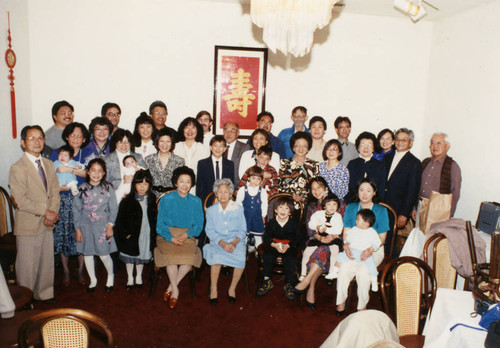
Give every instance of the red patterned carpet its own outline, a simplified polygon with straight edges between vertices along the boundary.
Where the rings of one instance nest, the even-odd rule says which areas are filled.
[[[305,298],[296,302],[287,300],[284,295],[284,280],[279,276],[273,276],[274,289],[262,297],[256,297],[256,262],[252,259],[248,265],[250,296],[245,294],[243,278],[238,286],[236,304],[229,304],[227,298],[230,276],[221,275],[219,281],[219,305],[211,306],[208,301],[209,277],[209,269],[205,268],[200,276],[200,281],[196,283],[196,299],[190,299],[188,278],[183,280],[180,287],[181,294],[176,308],[172,310],[162,300],[163,292],[168,283],[166,274],[159,280],[157,290],[153,298],[149,298],[149,281],[150,265],[144,269],[144,287],[127,292],[125,288],[126,280],[125,266],[121,263],[115,279],[115,288],[110,294],[104,291],[105,271],[100,261],[96,261],[99,282],[95,293],[87,294],[84,288],[74,279],[68,288],[61,285],[62,269],[56,269],[56,304],[35,303],[35,309],[45,309],[65,307],[78,308],[91,312],[105,319],[111,325],[117,347],[213,347],[228,346],[251,347],[319,347],[341,320],[335,314],[335,284],[329,287],[324,279],[319,279],[316,296],[316,310],[312,310],[305,305]],[[381,309],[379,293],[372,293],[368,308]],[[357,298],[353,297],[349,314],[355,310]],[[71,260],[71,265],[76,267],[75,260]]]

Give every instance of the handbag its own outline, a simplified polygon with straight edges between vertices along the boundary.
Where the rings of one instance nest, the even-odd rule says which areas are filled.
[[[432,224],[450,219],[452,198],[452,194],[442,194],[436,191],[432,191],[430,198],[422,198],[420,206],[419,223],[419,228],[426,236],[429,231]]]

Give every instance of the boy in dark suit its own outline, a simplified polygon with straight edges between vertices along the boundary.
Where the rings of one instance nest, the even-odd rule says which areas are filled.
[[[196,188],[196,194],[203,202],[209,193],[212,192],[215,180],[225,178],[229,178],[234,184],[234,163],[222,156],[225,151],[227,146],[225,138],[221,135],[216,135],[211,139],[210,144],[211,156],[198,162]]]

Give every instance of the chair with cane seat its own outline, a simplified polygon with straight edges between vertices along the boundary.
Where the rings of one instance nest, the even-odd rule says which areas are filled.
[[[399,336],[410,335],[420,335],[422,331],[428,312],[432,307],[436,294],[436,281],[432,270],[426,263],[419,259],[412,257],[401,257],[391,261],[385,267],[380,280],[382,298],[384,310],[393,320],[396,324]]]
[[[99,317],[93,314],[79,309],[61,308],[46,311],[36,314],[27,319],[21,326],[18,332],[18,342],[20,347],[28,347],[39,346],[42,340],[44,347],[87,347],[96,345],[91,338],[100,339],[97,337],[106,337],[105,343],[107,347],[113,347],[114,343],[114,338],[110,327],[106,321]]]
[[[452,266],[450,258],[449,244],[447,239],[442,233],[437,233],[428,239],[424,245],[423,254],[423,259],[433,270],[436,278],[437,288],[445,288],[454,289],[457,277],[457,270]]]

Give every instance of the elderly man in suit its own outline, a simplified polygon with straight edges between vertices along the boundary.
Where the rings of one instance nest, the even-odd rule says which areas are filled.
[[[239,176],[238,172],[239,168],[239,164],[242,153],[250,149],[250,145],[237,141],[240,133],[239,125],[235,122],[226,122],[223,128],[223,135],[227,143],[227,148],[223,156],[230,160],[234,163],[234,182],[235,187],[238,187],[241,178]]]
[[[227,146],[226,141],[222,135],[216,135],[211,139],[210,144],[211,156],[207,158],[203,159],[198,162],[197,171],[196,190],[196,194],[203,202],[209,193],[213,191],[213,185],[216,179],[229,178],[234,184],[234,166],[233,162],[223,157],[223,153],[225,152]]]
[[[42,157],[41,153],[44,147],[45,137],[44,133],[40,126],[25,126],[21,132],[21,145],[25,153],[10,169],[9,178],[9,184],[12,196],[18,207],[16,211],[14,232],[17,244],[16,275],[18,284],[29,288],[33,291],[35,300],[54,302],[54,261],[53,228],[58,219],[58,213],[60,205],[59,184],[52,162]]]
[[[400,128],[396,133],[395,146],[396,144],[396,151],[389,154],[384,157],[385,166],[388,174],[385,189],[384,202],[390,205],[395,211],[397,215],[397,228],[403,228],[406,224],[412,212],[414,206],[417,201],[421,182],[421,162],[410,151],[414,141],[414,135],[413,131],[406,128]],[[386,241],[385,248],[386,254],[388,254],[392,237],[392,231],[389,231]],[[395,221],[390,221],[392,227]],[[394,220],[391,215],[389,220]]]

